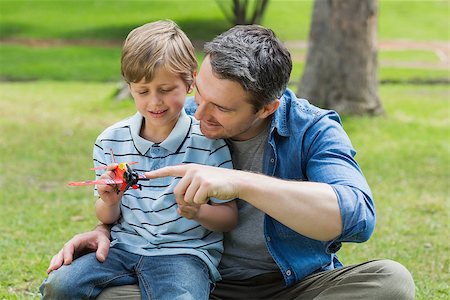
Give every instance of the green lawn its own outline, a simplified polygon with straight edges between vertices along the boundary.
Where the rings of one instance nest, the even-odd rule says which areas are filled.
[[[2,270],[0,274],[0,298],[36,296],[38,286],[45,276],[45,269],[51,257],[72,235],[92,228],[96,222],[94,215],[94,199],[90,187],[68,187],[66,182],[90,178],[94,175],[88,169],[91,165],[92,144],[98,133],[108,125],[134,112],[133,104],[127,101],[118,103],[109,99],[116,84],[104,83],[38,81],[26,83],[0,83],[0,104],[3,108],[0,113],[0,155],[4,167],[0,179],[0,190],[3,207],[0,213],[0,231],[6,238],[0,239]],[[384,257],[398,260],[410,269],[416,281],[418,299],[447,299],[449,276],[448,214],[449,147],[448,87],[387,86],[381,88],[381,94],[388,116],[376,118],[358,117],[344,118],[343,122],[358,152],[357,157],[374,192],[378,214],[378,222],[373,238],[367,243],[359,245],[345,245],[341,251],[341,258],[348,264],[364,260]]]
[[[160,0],[126,1],[67,0],[61,1],[45,0],[1,0],[0,5],[0,37],[87,39],[117,39],[122,40],[132,28],[143,23],[162,18],[169,18],[175,20],[187,33],[191,39],[209,39],[221,32],[229,26],[215,0],[176,0],[164,1]],[[443,0],[424,0],[420,1],[412,0],[379,0],[379,38],[383,39],[440,40],[448,40],[448,27],[449,1]],[[283,40],[306,40],[308,36],[312,6],[312,0],[270,0],[262,25],[273,28]]]

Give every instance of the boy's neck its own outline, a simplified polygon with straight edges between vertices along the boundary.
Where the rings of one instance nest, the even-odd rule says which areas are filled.
[[[161,131],[163,130],[156,130],[148,128],[145,125],[145,118],[143,118],[139,136],[140,135],[143,138],[154,143],[158,143],[158,144],[164,141],[170,134],[173,129],[173,127],[170,131],[166,132],[167,130]]]

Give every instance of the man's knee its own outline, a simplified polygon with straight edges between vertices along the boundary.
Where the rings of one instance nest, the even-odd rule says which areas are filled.
[[[374,267],[378,268],[377,273],[384,274],[382,282],[383,290],[385,293],[386,297],[385,299],[415,299],[415,286],[413,278],[410,272],[401,264],[397,262],[390,260],[381,260],[377,261],[374,261]]]
[[[141,295],[140,290],[138,285],[124,285],[122,286],[110,287],[103,290],[100,295],[95,299],[99,300],[139,300],[141,299]]]

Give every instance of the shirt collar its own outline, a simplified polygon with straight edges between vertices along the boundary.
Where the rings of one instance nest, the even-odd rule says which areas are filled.
[[[286,90],[280,99],[280,104],[278,108],[275,112],[272,119],[271,132],[276,128],[279,135],[287,137],[290,136],[289,128],[287,125],[287,120],[288,116],[287,116],[290,104],[291,104],[292,96],[296,97],[290,89],[286,89]]]
[[[179,118],[175,126],[169,135],[164,141],[159,144],[159,146],[173,153],[177,151],[185,139],[190,129],[191,122],[191,118],[182,110]],[[143,117],[138,111],[130,120],[130,128],[131,134],[134,144],[139,152],[144,155],[155,143],[145,139],[140,136],[141,126],[142,128]]]
[[[162,147],[172,153],[176,152],[181,145],[184,141],[189,133],[192,120],[186,113],[182,108],[178,121],[175,126],[169,135],[164,141],[160,143],[160,147]]]

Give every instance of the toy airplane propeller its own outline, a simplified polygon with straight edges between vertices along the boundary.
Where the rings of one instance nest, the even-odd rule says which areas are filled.
[[[121,191],[125,192],[128,188],[137,189],[143,188],[138,183],[138,181],[148,181],[149,179],[144,177],[140,175],[134,170],[129,166],[138,163],[136,162],[124,162],[119,164],[113,171],[116,177],[115,179],[104,179],[92,180],[76,182],[70,182],[68,186],[75,186],[96,185],[101,184],[110,185],[114,185],[116,186],[116,192],[119,193]],[[95,170],[106,169],[106,166],[101,166],[103,167],[91,168],[91,170]],[[111,155],[114,163],[116,163],[114,155],[111,148]],[[117,185],[121,185],[120,188],[117,188],[116,184]]]

